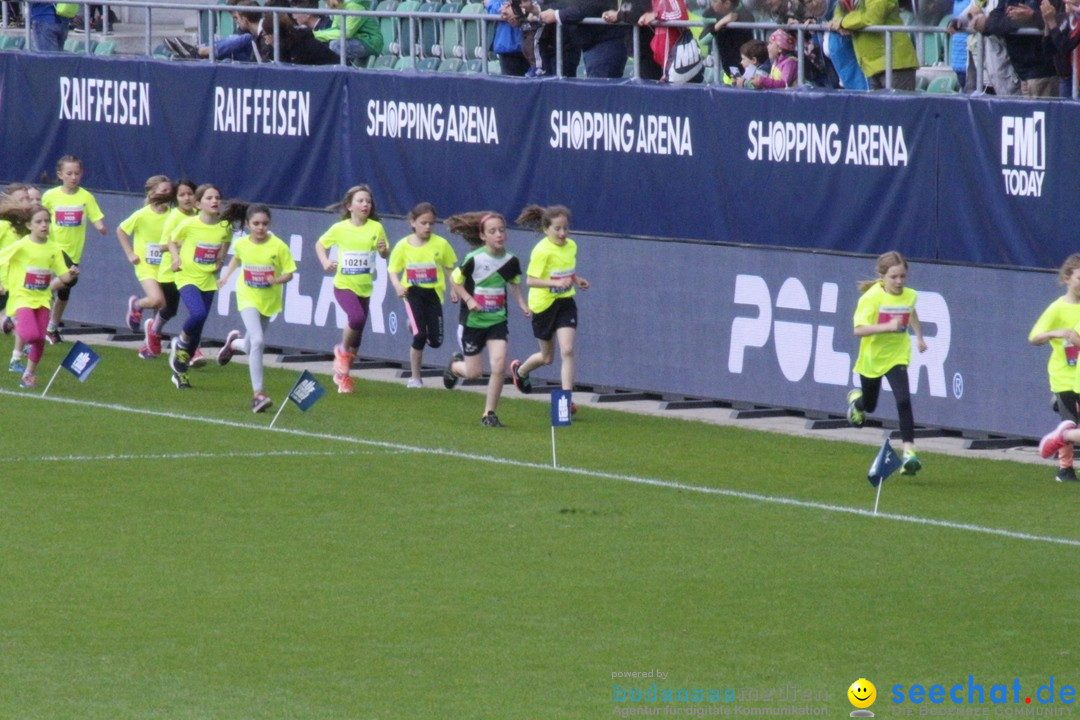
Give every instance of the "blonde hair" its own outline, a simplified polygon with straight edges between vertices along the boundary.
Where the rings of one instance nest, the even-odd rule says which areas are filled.
[[[473,248],[481,247],[484,243],[482,236],[484,224],[489,220],[495,219],[505,223],[505,218],[499,213],[491,211],[479,211],[459,214],[447,218],[446,223],[448,229],[451,233],[459,235]]]
[[[908,266],[906,259],[897,251],[889,251],[879,256],[876,262],[875,268],[878,275],[877,279],[860,281],[857,286],[860,293],[864,293],[871,288],[881,280],[891,267],[898,265],[902,265],[906,270]]]

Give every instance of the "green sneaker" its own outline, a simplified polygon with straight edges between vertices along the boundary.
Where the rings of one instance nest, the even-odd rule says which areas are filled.
[[[847,414],[848,423],[853,427],[859,428],[863,427],[865,420],[865,412],[857,408],[856,403],[863,395],[862,389],[853,389],[848,393],[847,398],[848,407]]]
[[[915,476],[922,468],[922,464],[914,451],[909,451],[904,453],[901,475],[906,476]]]

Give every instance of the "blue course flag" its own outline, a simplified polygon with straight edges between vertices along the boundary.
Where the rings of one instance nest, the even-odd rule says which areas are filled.
[[[62,362],[62,366],[74,375],[81,382],[85,382],[100,360],[100,356],[95,353],[90,347],[80,341],[76,341],[66,357]]]
[[[559,389],[551,391],[551,423],[553,427],[563,426],[567,426],[571,425],[571,401],[572,391]]]
[[[892,448],[888,438],[886,438],[883,444],[868,471],[867,478],[871,485],[876,488],[881,482],[902,466],[902,459]]]
[[[298,406],[301,410],[306,412],[324,393],[324,389],[310,372],[305,370],[301,375],[287,397]]]

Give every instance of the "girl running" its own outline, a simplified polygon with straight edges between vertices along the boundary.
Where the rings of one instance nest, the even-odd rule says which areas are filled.
[[[234,255],[226,271],[217,283],[219,289],[224,286],[234,271],[242,266],[242,274],[236,285],[237,306],[247,332],[243,337],[238,330],[231,330],[217,356],[218,365],[225,366],[236,352],[250,354],[249,371],[253,392],[252,411],[259,414],[273,404],[264,391],[263,366],[264,335],[269,319],[283,309],[283,286],[292,279],[296,266],[288,245],[270,232],[271,213],[267,206],[255,203],[247,209],[246,222],[249,234],[236,241]]]
[[[861,295],[854,316],[854,334],[861,339],[855,370],[860,376],[861,388],[848,392],[848,422],[855,427],[863,427],[866,413],[872,413],[876,408],[881,387],[881,377],[887,378],[896,401],[903,448],[902,475],[915,475],[922,467],[914,448],[914,424],[907,369],[912,351],[907,328],[913,330],[920,354],[927,349],[915,307],[918,294],[906,285],[908,265],[900,253],[892,251],[879,256],[876,266],[879,279],[860,282],[858,286]]]
[[[347,317],[341,344],[334,347],[333,378],[339,393],[352,393],[353,384],[350,374],[351,365],[358,351],[369,312],[369,306],[376,274],[376,252],[385,259],[389,256],[389,244],[383,227],[376,212],[371,190],[366,184],[349,188],[342,201],[343,219],[329,228],[315,244],[316,254],[325,272],[334,274],[334,295],[338,305]],[[329,259],[329,249],[338,246],[336,260]]]
[[[22,183],[12,183],[6,187],[0,198],[0,251],[16,242],[29,233],[26,226],[27,213],[32,204],[30,200],[29,190],[30,186]],[[10,334],[14,328],[13,318],[6,313],[7,292],[0,292],[0,326],[4,334]],[[18,352],[12,361],[12,370],[15,371],[15,364],[19,366],[18,372],[22,373],[22,347],[17,347]],[[4,278],[0,277],[0,285],[8,285],[3,282]]]
[[[410,353],[410,377],[406,388],[423,388],[421,375],[422,355],[425,344],[438,349],[443,342],[443,315],[442,308],[447,272],[457,263],[457,257],[453,249],[445,239],[431,232],[436,220],[436,211],[432,204],[424,202],[415,206],[408,216],[413,233],[398,242],[391,253],[388,264],[389,278],[398,296],[405,299],[407,313],[413,335]],[[451,301],[457,302],[456,293],[451,288]]]
[[[179,389],[191,388],[187,373],[193,352],[199,345],[203,328],[208,317],[217,286],[215,275],[222,267],[231,242],[233,223],[242,218],[247,208],[245,204],[233,202],[222,212],[220,190],[212,184],[202,184],[195,190],[195,199],[199,214],[180,223],[169,238],[168,245],[172,258],[172,266],[181,298],[189,314],[179,335],[171,344],[169,358],[173,384]]]
[[[1059,271],[1059,282],[1065,286],[1067,292],[1048,306],[1040,316],[1029,334],[1029,343],[1037,346],[1049,343],[1051,350],[1047,368],[1051,391],[1054,395],[1054,405],[1062,420],[1075,423],[1080,420],[1078,409],[1080,398],[1075,388],[1077,376],[1077,359],[1080,352],[1080,336],[1076,329],[1080,324],[1080,254],[1073,254],[1066,259]],[[1060,482],[1073,482],[1077,480],[1073,465],[1074,455],[1072,442],[1062,445],[1058,453],[1059,467],[1055,479]]]
[[[454,354],[444,374],[444,384],[447,389],[453,389],[461,377],[473,379],[480,377],[483,370],[481,353],[487,346],[490,369],[482,425],[490,427],[504,427],[495,413],[504,384],[508,329],[506,299],[508,288],[526,317],[532,315],[520,289],[521,266],[518,258],[506,249],[506,223],[502,215],[492,212],[478,212],[452,216],[446,221],[450,232],[461,235],[474,250],[467,255],[459,268],[452,272],[452,283],[461,304],[462,346],[465,354]]]
[[[555,344],[557,339],[561,357],[561,388],[572,391],[574,383],[574,345],[577,324],[576,289],[587,290],[591,284],[576,272],[577,245],[568,235],[570,212],[565,206],[540,207],[533,205],[524,209],[517,220],[518,225],[540,229],[546,235],[533,248],[527,270],[527,283],[529,287],[528,304],[531,311],[534,336],[538,339],[540,349],[524,361],[514,360],[510,365],[511,377],[520,392],[527,394],[532,392],[530,373],[536,369],[553,363]],[[571,411],[576,413],[576,405],[571,402]]]
[[[37,387],[36,369],[43,355],[53,290],[69,287],[77,277],[78,266],[69,267],[59,246],[49,238],[51,215],[49,210],[39,205],[30,210],[29,235],[0,251],[0,276],[10,283],[8,309],[16,318],[16,333],[30,349],[20,383],[23,388]]]
[[[57,175],[62,184],[45,192],[40,203],[52,213],[53,225],[50,231],[50,238],[60,246],[69,267],[78,266],[84,248],[87,222],[92,223],[101,235],[105,235],[107,231],[103,215],[94,196],[80,186],[84,171],[81,160],[68,154],[58,160]],[[53,305],[46,336],[49,344],[58,344],[62,339],[59,329],[74,282],[57,290],[57,297]]]
[[[145,322],[145,346],[140,351],[140,358],[151,359],[158,357],[162,351],[162,335],[166,323],[178,313],[180,301],[180,297],[176,282],[176,274],[172,268],[172,255],[168,248],[168,239],[181,222],[198,215],[195,198],[196,185],[191,180],[180,180],[176,182],[175,195],[175,205],[169,212],[164,221],[160,238],[161,258],[157,272],[156,279],[164,301],[163,307],[156,313],[154,318]],[[203,358],[200,350],[196,348],[190,364],[196,368],[203,363]]]
[[[145,182],[146,201],[144,206],[125,219],[117,228],[117,238],[130,264],[134,266],[136,277],[146,295],[141,299],[135,295],[130,296],[127,303],[126,323],[131,332],[136,333],[141,329],[144,310],[161,311],[167,302],[157,277],[162,258],[161,238],[174,193],[172,182],[165,175],[154,175]],[[139,351],[140,358],[148,359],[156,355],[150,352],[149,345],[145,344]]]

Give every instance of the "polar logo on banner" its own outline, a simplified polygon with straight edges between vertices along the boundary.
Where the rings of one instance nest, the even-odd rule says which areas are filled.
[[[1030,117],[1014,116],[1002,116],[1001,121],[1001,162],[1006,194],[1014,196],[1041,197],[1046,165],[1046,123],[1044,111],[1035,111]]]
[[[802,381],[813,363],[813,380],[820,384],[847,386],[851,382],[853,360],[852,354],[835,349],[838,324],[845,338],[840,343],[850,346],[854,345],[850,330],[850,319],[837,317],[839,285],[823,281],[815,313],[807,289],[798,278],[790,277],[785,280],[774,297],[765,279],[759,276],[740,274],[735,279],[734,303],[758,308],[755,316],[737,316],[732,321],[728,362],[728,371],[734,374],[742,374],[747,363],[760,363],[764,359],[753,350],[766,348],[771,340],[776,361],[785,379],[791,382]],[[937,397],[946,397],[945,364],[951,344],[951,319],[945,298],[937,293],[922,291],[918,294],[918,313],[923,324],[934,324],[937,334],[925,338],[929,349],[924,353],[913,353],[909,370],[912,392],[917,392],[922,367],[927,367],[930,395]],[[773,319],[778,309],[787,316],[806,313],[806,322]]]

